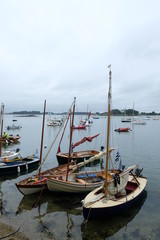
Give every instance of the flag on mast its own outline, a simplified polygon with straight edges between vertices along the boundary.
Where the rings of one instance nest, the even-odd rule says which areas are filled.
[[[117,149],[116,157],[115,158],[115,162],[118,162],[120,159],[119,149]]]

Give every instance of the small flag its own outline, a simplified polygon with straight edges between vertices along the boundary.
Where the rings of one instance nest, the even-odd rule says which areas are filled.
[[[118,149],[117,151],[115,159],[115,162],[118,162],[120,159],[120,155]]]

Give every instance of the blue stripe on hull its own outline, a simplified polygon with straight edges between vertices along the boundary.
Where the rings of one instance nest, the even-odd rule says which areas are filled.
[[[138,196],[130,201],[124,203],[124,204],[117,206],[105,208],[87,208],[83,207],[83,215],[85,219],[92,219],[96,217],[97,218],[102,218],[112,216],[114,216],[124,211],[128,208],[135,204],[141,197],[143,195],[144,191],[144,189]]]

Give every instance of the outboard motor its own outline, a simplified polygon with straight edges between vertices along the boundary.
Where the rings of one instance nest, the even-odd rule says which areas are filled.
[[[137,168],[135,171],[135,174],[137,177],[142,176],[141,172],[143,171],[143,167],[142,169]]]

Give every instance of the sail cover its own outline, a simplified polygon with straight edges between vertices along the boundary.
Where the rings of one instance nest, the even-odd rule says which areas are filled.
[[[93,136],[89,137],[84,137],[81,141],[77,142],[74,144],[73,143],[73,148],[74,148],[79,145],[82,144],[87,141],[90,142],[92,142],[93,139],[100,135],[100,133]]]

